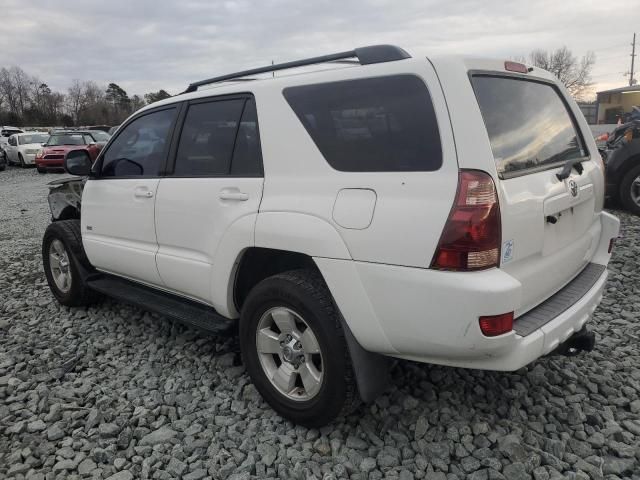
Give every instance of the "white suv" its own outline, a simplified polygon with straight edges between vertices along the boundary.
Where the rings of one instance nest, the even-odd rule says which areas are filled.
[[[602,161],[582,114],[560,83],[549,72],[512,62],[463,58],[413,58],[395,46],[372,47],[242,72],[192,84],[185,93],[145,107],[123,123],[92,166],[84,151],[71,152],[64,161],[68,173],[89,176],[52,186],[49,199],[54,221],[47,229],[43,244],[44,267],[52,293],[65,305],[87,304],[103,293],[217,332],[238,323],[244,365],[262,396],[281,414],[304,425],[322,425],[352,406],[357,396],[369,402],[385,386],[388,357],[469,368],[513,371],[551,352],[573,353],[593,348],[593,335],[584,327],[602,297],[612,245],[618,233],[619,220],[602,210],[604,190]],[[263,73],[323,63],[321,71],[255,79]]]

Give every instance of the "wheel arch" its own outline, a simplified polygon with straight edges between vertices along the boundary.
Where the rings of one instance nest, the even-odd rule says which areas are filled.
[[[235,307],[240,311],[244,301],[253,287],[266,278],[289,270],[306,269],[316,272],[322,279],[329,293],[333,297],[331,290],[314,259],[305,253],[258,247],[253,247],[245,250],[239,260],[233,285]],[[351,360],[360,397],[365,402],[372,402],[387,386],[389,381],[388,374],[390,362],[388,357],[364,349],[353,334],[338,305],[334,300],[334,305],[338,313]]]

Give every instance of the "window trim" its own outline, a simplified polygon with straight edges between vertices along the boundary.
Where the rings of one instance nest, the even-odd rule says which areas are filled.
[[[135,114],[126,121],[122,123],[114,135],[109,140],[100,151],[92,167],[89,177],[90,180],[106,180],[129,179],[157,179],[162,178],[168,159],[168,155],[171,149],[174,138],[177,122],[182,112],[185,101],[176,102],[151,109]],[[175,108],[176,112],[173,121],[169,128],[169,146],[167,150],[167,154],[159,166],[159,171],[157,175],[149,176],[132,175],[112,176],[101,176],[104,156],[114,142],[130,124],[139,119],[150,114]]]
[[[542,84],[551,87],[561,101],[573,125],[580,146],[586,154],[573,160],[581,163],[592,159],[591,153],[588,148],[581,129],[579,127],[576,116],[566,98],[562,93],[557,83],[552,80],[526,74],[522,74],[507,72],[501,72],[486,70],[468,70],[468,76],[473,93],[481,116],[484,129],[490,142],[489,134],[484,119],[480,105],[473,83],[473,77],[505,78]],[[506,180],[532,174],[554,169],[564,165],[567,160],[562,160],[548,164],[541,165],[510,172],[499,172],[494,157],[493,159],[498,177],[502,180]],[[492,156],[493,158],[493,149],[491,149]]]
[[[175,130],[175,137],[172,141],[167,159],[166,169],[162,172],[165,178],[264,178],[264,167],[261,143],[257,104],[255,101],[255,96],[250,92],[238,93],[200,97],[185,102],[178,118]],[[256,107],[256,129],[258,137],[258,146],[259,174],[232,175],[231,172],[228,174],[204,174],[200,175],[188,174],[175,175],[175,168],[179,142],[190,106],[199,104],[233,100],[245,99],[240,115],[241,121],[247,105],[247,101],[252,100]],[[238,133],[240,124],[239,124],[235,135],[230,166],[232,167]]]

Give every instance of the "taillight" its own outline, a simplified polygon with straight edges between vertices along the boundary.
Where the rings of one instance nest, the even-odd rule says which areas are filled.
[[[490,337],[497,336],[511,331],[513,327],[514,312],[510,312],[504,314],[488,316],[480,316],[479,321],[480,328],[484,336]]]
[[[501,238],[501,228],[499,204],[496,189],[492,177],[484,172],[472,170],[461,170],[459,174],[458,189],[455,202],[441,236],[439,244],[431,264],[431,268],[444,270],[461,271],[481,270],[498,266],[499,262]]]

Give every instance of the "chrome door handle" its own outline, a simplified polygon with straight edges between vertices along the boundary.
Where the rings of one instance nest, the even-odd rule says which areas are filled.
[[[219,196],[221,200],[246,201],[249,199],[249,195],[245,193],[239,192],[221,192]]]

